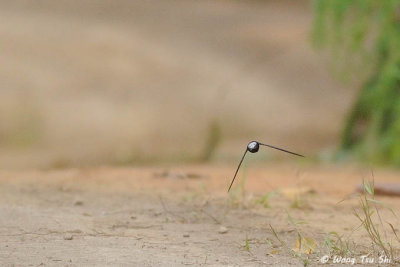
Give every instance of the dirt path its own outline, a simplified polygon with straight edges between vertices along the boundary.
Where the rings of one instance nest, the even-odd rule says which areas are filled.
[[[351,167],[324,167],[275,165],[261,168],[255,165],[246,169],[245,195],[241,195],[240,178],[233,192],[229,196],[226,191],[232,171],[231,167],[211,166],[191,166],[160,168],[117,169],[113,168],[85,169],[76,169],[53,171],[0,172],[0,258],[3,266],[85,266],[89,265],[150,266],[182,266],[187,265],[226,266],[302,265],[301,261],[280,245],[270,230],[270,224],[291,249],[295,245],[296,233],[288,218],[287,212],[296,220],[304,220],[308,224],[300,226],[303,233],[319,244],[323,242],[326,233],[333,231],[347,235],[358,223],[351,210],[358,205],[356,201],[347,201],[339,205],[335,203],[353,191],[363,175],[368,176],[362,169]],[[375,182],[392,182],[398,180],[399,172],[378,169],[375,173]],[[356,231],[351,238],[367,253],[371,245],[364,231]],[[379,197],[397,211],[400,207],[400,198]],[[318,259],[324,252],[310,254],[309,264],[318,265]],[[389,212],[382,211],[381,216],[390,221],[394,220]],[[264,201],[259,197],[270,191],[276,192]],[[222,226],[227,228],[227,233],[220,233]],[[246,250],[246,237],[249,242]]]

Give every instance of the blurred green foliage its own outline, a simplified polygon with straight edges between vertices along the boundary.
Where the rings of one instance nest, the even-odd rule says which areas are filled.
[[[200,156],[200,161],[203,162],[207,162],[211,160],[215,153],[217,148],[221,141],[221,126],[217,119],[213,119],[210,123],[208,128],[207,139],[203,150]]]
[[[342,149],[369,161],[377,163],[388,163],[400,166],[400,0],[314,0],[313,44],[318,48],[322,48],[329,52],[333,62],[340,62],[341,69],[344,73],[355,75],[363,81],[361,89],[345,123],[341,144]]]

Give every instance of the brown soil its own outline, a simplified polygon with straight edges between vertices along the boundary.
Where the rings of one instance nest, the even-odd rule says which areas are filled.
[[[242,190],[240,184],[244,181],[241,174],[230,195],[226,192],[234,167],[214,166],[188,166],[157,168],[108,168],[29,171],[0,171],[0,258],[3,266],[83,266],[92,265],[177,266],[190,265],[221,266],[302,265],[301,261],[280,245],[271,233],[270,224],[291,249],[295,246],[296,233],[288,218],[288,213],[296,220],[303,220],[308,223],[299,226],[304,234],[313,239],[321,249],[325,233],[333,231],[347,235],[359,224],[351,210],[358,205],[355,199],[336,204],[351,193],[360,182],[362,177],[370,177],[369,172],[357,167],[331,166],[320,167],[292,164],[272,164],[264,167],[250,166],[246,168],[245,185]],[[371,252],[370,242],[364,230],[358,230],[349,238],[358,244],[362,251]],[[388,170],[377,170],[374,175],[376,182],[394,182],[399,176],[399,172]],[[379,199],[391,206],[396,212],[400,207],[400,198],[380,197]],[[262,195],[270,191],[276,192],[268,201],[268,207],[256,203]],[[385,221],[390,221],[397,227],[399,222],[387,210],[380,212]],[[318,265],[318,259],[324,252],[315,252],[308,256],[311,265]],[[219,233],[221,226],[228,228],[226,233]],[[244,249],[247,237],[249,249]]]

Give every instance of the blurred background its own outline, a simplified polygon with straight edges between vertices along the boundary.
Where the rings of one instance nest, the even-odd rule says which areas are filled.
[[[330,59],[344,56],[343,52],[335,54],[329,49],[314,49],[332,41],[328,38],[317,38],[335,30],[324,22],[326,6],[306,0],[279,0],[257,1],[211,0],[198,1],[192,0],[79,0],[1,1],[0,7],[0,168],[54,168],[95,165],[133,165],[184,162],[237,162],[249,140],[257,140],[286,148],[321,159],[328,158],[342,143],[343,129],[346,119],[358,96],[366,74],[356,77],[351,76],[345,84]],[[259,158],[263,160],[286,156],[263,150]]]

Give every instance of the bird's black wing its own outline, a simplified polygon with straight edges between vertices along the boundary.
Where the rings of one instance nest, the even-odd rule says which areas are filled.
[[[266,144],[260,143],[258,144],[265,146],[278,150],[291,154],[302,157],[304,157],[303,155],[296,153],[280,148],[270,145]]]
[[[235,174],[229,187],[228,192],[229,192],[233,184],[237,174],[240,168],[243,161],[248,150],[247,151],[247,146],[246,149],[243,155],[237,168]]]

